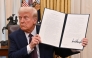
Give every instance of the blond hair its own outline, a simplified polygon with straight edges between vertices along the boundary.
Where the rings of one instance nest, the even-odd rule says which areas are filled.
[[[31,14],[33,18],[37,18],[38,17],[37,12],[37,10],[33,7],[20,7],[20,8],[18,12],[18,13],[21,12],[30,12],[30,14]]]

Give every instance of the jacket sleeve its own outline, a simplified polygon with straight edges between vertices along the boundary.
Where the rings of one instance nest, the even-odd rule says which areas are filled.
[[[62,57],[66,57],[74,54],[81,53],[79,51],[75,52],[74,53],[71,49],[61,48],[55,48],[55,54],[61,56]]]
[[[9,36],[9,39],[10,43],[9,41],[10,46],[9,47],[9,51],[8,58],[22,58],[26,56],[27,54],[27,47],[26,46],[22,48],[19,50],[17,49],[17,45],[16,45],[14,40],[12,36]]]

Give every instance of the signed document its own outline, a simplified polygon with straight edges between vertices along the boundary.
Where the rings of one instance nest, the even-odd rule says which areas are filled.
[[[67,48],[78,49],[83,49],[82,43],[82,39],[85,38],[86,34],[87,27],[89,15],[85,15],[75,14],[68,14],[67,17],[66,25],[64,31],[62,40],[61,47]]]
[[[78,49],[83,49],[82,43],[82,39],[86,37],[87,28],[89,15],[77,14],[67,14],[63,13],[53,10],[45,8],[44,11],[44,13],[41,26],[39,34],[41,38],[42,43],[53,46],[63,48]]]

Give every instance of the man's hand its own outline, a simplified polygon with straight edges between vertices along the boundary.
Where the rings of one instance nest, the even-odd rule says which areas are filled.
[[[87,38],[83,38],[82,42],[82,46],[84,46],[85,47],[88,43],[88,39]]]
[[[85,47],[88,43],[88,39],[87,38],[83,38],[82,42],[82,46]],[[80,50],[75,49],[71,49],[72,52],[80,52]]]
[[[37,33],[37,35],[32,37],[32,40],[29,45],[30,45],[31,50],[32,49],[41,42],[41,39],[39,35]]]

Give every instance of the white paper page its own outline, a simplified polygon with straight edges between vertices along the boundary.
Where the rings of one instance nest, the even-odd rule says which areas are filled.
[[[63,35],[62,44],[61,42],[61,47],[69,48],[78,49],[83,49],[82,42],[81,42],[83,38],[85,38],[86,29],[87,27],[88,19],[89,15],[81,15],[73,14],[69,14],[67,18],[67,20],[65,30]]]
[[[65,16],[65,14],[63,13],[52,10],[45,8],[43,17],[41,26],[39,34],[41,38],[42,43],[43,43],[54,46],[59,47],[60,40],[62,31],[63,24]]]

